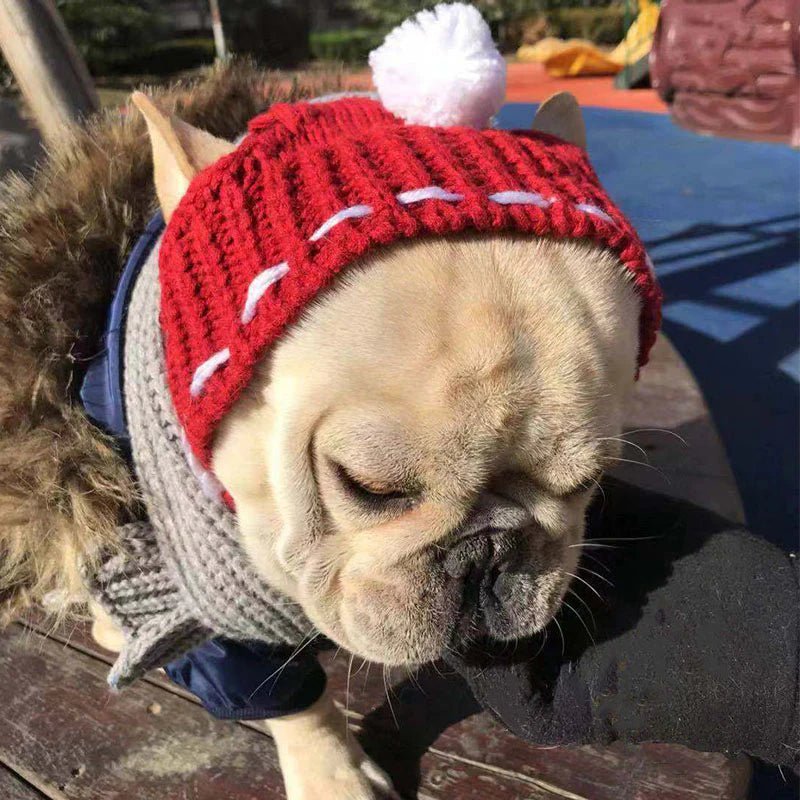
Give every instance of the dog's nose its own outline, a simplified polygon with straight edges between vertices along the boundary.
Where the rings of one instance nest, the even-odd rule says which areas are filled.
[[[531,511],[511,498],[487,491],[480,496],[472,511],[456,532],[455,542],[447,552],[443,565],[446,573],[453,581],[453,587],[460,595],[460,620],[456,635],[476,633],[487,626],[492,616],[505,600],[497,590],[503,586],[502,576],[513,571],[521,555],[523,538],[534,521]]]
[[[487,631],[498,608],[503,606],[502,590],[503,578],[512,567],[519,549],[520,531],[489,531],[475,534],[459,541],[448,553],[444,562],[445,571],[453,580],[453,589],[457,594],[460,608],[455,636],[459,639]]]
[[[513,541],[516,537],[510,531],[487,531],[463,538],[449,551],[445,559],[444,566],[449,576],[453,578],[480,582],[489,571],[499,572],[513,549]]]
[[[449,576],[459,581],[465,596],[465,606],[482,605],[498,576],[508,568],[518,547],[520,531],[531,522],[531,513],[520,504],[506,497],[485,491],[479,498],[470,514],[458,530],[456,540],[445,557],[444,568]]]

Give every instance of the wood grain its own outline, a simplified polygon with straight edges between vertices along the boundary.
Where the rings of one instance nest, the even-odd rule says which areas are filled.
[[[501,775],[531,788],[525,798],[571,795],[599,800],[741,800],[746,796],[750,772],[749,759],[693,751],[683,747],[655,744],[638,746],[619,744],[607,748],[593,747],[555,748],[534,747],[513,736],[489,714],[479,711],[465,684],[440,664],[418,672],[412,680],[399,670],[387,679],[392,706],[388,705],[381,666],[361,667],[358,659],[350,669],[349,657],[328,652],[321,655],[331,687],[369,753],[389,769],[398,784],[411,794],[419,781],[421,789],[433,796],[451,788],[458,770],[479,767],[483,774]],[[53,631],[54,637],[110,665],[114,656],[97,647],[83,625],[68,631]],[[149,673],[147,681],[181,697],[191,697],[159,673]],[[44,631],[41,620],[29,619],[29,625]],[[264,734],[256,722],[249,725]],[[351,670],[348,695],[347,670]],[[461,784],[472,785],[462,777]]]
[[[4,800],[40,800],[47,797],[25,781],[10,769],[0,764],[0,797]]]
[[[158,679],[142,681],[115,696],[105,686],[106,663],[19,626],[12,626],[0,639],[0,762],[39,776],[42,784],[52,786],[66,800],[163,800],[170,797],[191,800],[272,800],[284,797],[273,743],[250,726],[215,721],[199,706],[158,685]],[[393,738],[377,730],[369,735],[368,749],[389,769],[410,798],[418,789],[420,798],[476,800],[563,800],[564,794],[538,780],[496,769],[431,750],[420,759],[404,751]]]
[[[626,414],[622,438],[628,441],[622,453],[622,459],[610,473],[614,476],[637,486],[688,501],[738,523],[744,523],[743,506],[725,450],[701,391],[688,367],[667,338],[662,333],[651,353],[651,360],[641,373]]]

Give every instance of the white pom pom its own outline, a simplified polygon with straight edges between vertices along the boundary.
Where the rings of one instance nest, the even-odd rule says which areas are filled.
[[[390,32],[382,45],[371,53],[369,59],[375,85],[382,103],[388,110],[410,123],[434,126],[464,125],[480,128],[487,126],[502,105],[505,95],[506,64],[493,43],[489,28],[475,7],[461,3],[439,5],[430,10],[422,11]]]

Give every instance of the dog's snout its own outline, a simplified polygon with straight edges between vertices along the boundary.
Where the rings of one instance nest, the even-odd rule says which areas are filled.
[[[502,567],[513,549],[514,533],[507,531],[489,531],[462,539],[449,551],[445,559],[444,566],[449,576],[458,579],[468,579],[479,582],[489,570],[502,571]]]
[[[446,554],[443,565],[445,572],[452,580],[453,590],[460,595],[460,615],[454,634],[456,638],[467,637],[481,631],[491,632],[505,630],[503,606],[508,602],[514,603],[505,588],[504,576],[513,573],[527,550],[524,542],[530,537],[531,526],[535,524],[530,510],[509,496],[487,491],[480,495],[471,512],[456,532],[455,541]]]
[[[483,575],[490,569],[497,569],[512,551],[519,532],[531,523],[531,513],[519,503],[506,497],[488,491],[481,494],[471,512],[456,533],[456,540],[445,559],[445,570],[451,577],[461,579],[471,576],[473,580]]]
[[[446,556],[444,564],[445,570],[454,581],[454,589],[461,594],[461,625],[482,627],[486,617],[498,603],[495,587],[499,585],[504,574],[511,566],[518,548],[519,531],[489,531],[460,540]]]
[[[492,627],[492,619],[497,615],[496,610],[503,602],[497,595],[497,587],[502,586],[504,574],[512,568],[515,556],[519,549],[519,531],[497,531],[491,530],[460,539],[450,550],[444,560],[444,569],[453,581],[453,590],[460,595],[460,612],[454,635],[456,639],[467,638],[476,632],[487,631]]]

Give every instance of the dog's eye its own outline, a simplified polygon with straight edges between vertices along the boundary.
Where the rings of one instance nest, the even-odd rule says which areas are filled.
[[[355,476],[342,465],[333,461],[328,461],[340,485],[350,496],[364,504],[374,505],[379,503],[383,504],[395,501],[408,501],[409,497],[406,492],[395,487],[374,485],[361,478]]]

